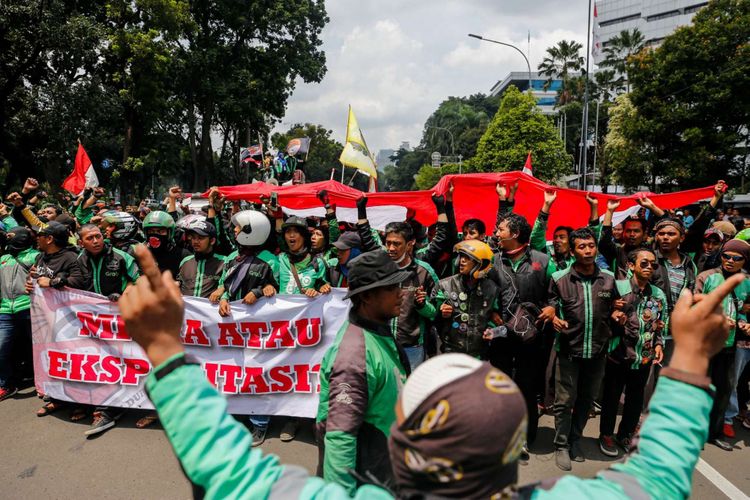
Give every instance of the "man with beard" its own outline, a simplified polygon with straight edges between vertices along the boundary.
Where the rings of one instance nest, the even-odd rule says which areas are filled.
[[[143,229],[147,240],[146,244],[151,251],[161,271],[169,270],[175,278],[178,275],[180,263],[191,254],[189,251],[177,245],[174,240],[176,224],[172,216],[163,211],[152,211],[144,218],[143,225]]]
[[[622,310],[613,313],[615,335],[610,344],[604,376],[599,445],[605,455],[616,458],[619,454],[615,441],[628,453],[639,420],[644,400],[644,391],[652,364],[661,364],[663,357],[663,339],[668,321],[665,293],[649,282],[659,267],[654,252],[646,248],[632,251],[629,258],[633,278],[616,282],[618,292],[623,302]],[[613,435],[620,399],[625,390],[625,401],[616,439]]]
[[[91,224],[85,224],[79,231],[80,243],[83,248],[78,260],[79,265],[86,279],[88,290],[107,297],[111,301],[116,302],[127,287],[134,283],[138,277],[138,269],[134,258],[130,255],[113,247],[110,243],[106,242],[98,226]],[[83,433],[87,437],[99,434],[113,427],[123,414],[125,410],[101,406],[95,409],[93,422],[90,428]]]
[[[33,376],[30,309],[31,302],[26,286],[30,270],[38,258],[40,252],[33,248],[34,240],[31,231],[24,227],[14,227],[7,232],[6,254],[0,257],[0,401],[13,396],[17,392],[20,379]]]
[[[556,346],[558,353],[558,362],[555,374],[555,458],[557,466],[564,471],[571,471],[571,459],[582,463],[585,459],[580,446],[580,441],[593,401],[598,395],[604,372],[610,335],[609,321],[617,294],[614,277],[611,272],[599,269],[596,263],[597,248],[594,234],[587,227],[571,233],[570,242],[575,262],[570,268],[554,273],[549,286],[549,304],[544,310],[545,317],[552,316],[553,327],[558,332]]]
[[[734,275],[740,274],[745,276],[745,280],[728,296],[722,302],[722,309],[732,324],[723,349],[711,358],[709,366],[709,373],[712,383],[716,388],[716,394],[710,416],[709,433],[709,441],[724,451],[731,451],[733,446],[725,441],[725,437],[733,437],[734,433],[731,421],[725,421],[725,416],[732,394],[736,389],[737,380],[735,379],[736,341],[738,328],[743,330],[743,334],[750,333],[746,322],[739,323],[740,316],[746,303],[750,302],[750,281],[744,269],[750,259],[750,244],[740,240],[730,240],[722,246],[721,259],[721,267],[702,272],[698,277],[695,288],[697,293],[708,294],[720,286]]]

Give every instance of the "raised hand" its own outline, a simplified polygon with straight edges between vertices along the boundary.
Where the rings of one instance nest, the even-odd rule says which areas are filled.
[[[38,189],[39,185],[38,181],[35,179],[30,177],[25,180],[24,185],[22,189],[23,194],[28,194]]]
[[[618,199],[611,199],[607,201],[607,211],[612,212],[616,211],[619,207],[621,203],[622,202]]]
[[[129,335],[143,348],[153,365],[157,366],[173,355],[183,351],[183,346],[179,338],[184,314],[184,306],[179,287],[168,270],[161,274],[150,251],[143,245],[137,245],[135,249],[136,258],[143,273],[134,286],[128,287],[120,298],[118,304]]]
[[[498,182],[496,185],[496,193],[497,193],[500,200],[505,201],[507,198],[507,189],[505,186]]]
[[[589,204],[589,205],[593,207],[597,207],[599,202],[600,201],[589,192],[587,192],[586,195],[586,200]]]

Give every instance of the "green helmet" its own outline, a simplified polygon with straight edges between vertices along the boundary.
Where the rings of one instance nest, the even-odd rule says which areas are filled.
[[[161,211],[152,211],[144,218],[142,226],[145,233],[150,228],[165,228],[169,230],[169,236],[171,240],[174,236],[176,225],[174,219],[167,212]]]
[[[742,241],[750,242],[750,228],[746,228],[748,229],[744,229],[735,235],[735,239],[744,240]]]

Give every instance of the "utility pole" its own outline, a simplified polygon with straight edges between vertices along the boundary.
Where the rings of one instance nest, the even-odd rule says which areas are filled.
[[[583,190],[586,190],[587,160],[588,134],[588,116],[589,94],[589,81],[590,59],[591,22],[592,14],[591,10],[592,6],[592,0],[589,0],[587,14],[587,32],[586,59],[585,86],[583,110],[583,116],[581,132],[581,142],[583,146],[583,157],[581,170],[582,172],[582,183],[580,184]]]

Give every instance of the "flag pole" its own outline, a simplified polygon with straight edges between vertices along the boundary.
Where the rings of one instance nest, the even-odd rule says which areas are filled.
[[[344,182],[344,178],[345,166],[343,162],[342,161],[341,181],[342,185]]]

